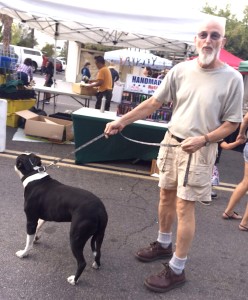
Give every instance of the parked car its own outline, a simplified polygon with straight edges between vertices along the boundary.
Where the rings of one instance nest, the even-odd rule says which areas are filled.
[[[66,68],[66,58],[64,57],[57,57],[57,58],[62,64],[62,68],[64,72]]]

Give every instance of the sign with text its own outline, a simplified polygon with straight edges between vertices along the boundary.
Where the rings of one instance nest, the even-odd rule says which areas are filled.
[[[137,75],[128,74],[126,78],[126,80],[124,90],[126,91],[152,95],[162,81],[162,80],[154,78],[148,77],[137,76]]]

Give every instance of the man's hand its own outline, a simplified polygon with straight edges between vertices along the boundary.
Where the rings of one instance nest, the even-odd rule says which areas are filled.
[[[122,131],[125,126],[122,124],[120,120],[115,120],[117,121],[114,121],[107,123],[104,131],[105,135],[106,139],[107,138],[111,135],[114,135],[121,131]]]
[[[198,136],[196,137],[190,137],[184,140],[181,144],[182,150],[188,153],[193,153],[200,149],[201,147],[205,146],[205,143],[206,141],[204,136]]]

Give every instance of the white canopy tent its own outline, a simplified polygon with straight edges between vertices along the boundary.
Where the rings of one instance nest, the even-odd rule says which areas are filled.
[[[170,53],[186,53],[192,49],[188,46],[192,43],[198,25],[205,19],[210,16],[188,8],[188,10],[178,8],[172,10],[168,4],[165,10],[163,7],[167,4],[162,0],[158,0],[152,5],[148,3],[145,5],[144,1],[138,0],[132,1],[132,4],[128,4],[124,1],[120,2],[112,0],[96,3],[92,1],[84,1],[72,0],[68,1],[58,0],[5,0],[0,2],[0,13],[6,14],[27,24],[32,28],[35,28],[57,39],[99,44],[109,46],[113,46],[154,50],[161,50]]]
[[[149,66],[155,69],[163,69],[172,67],[172,61],[165,58],[162,58],[153,54],[146,50],[141,49],[129,48],[125,48],[127,49],[122,49],[110,51],[105,52],[104,56],[105,60],[118,64],[122,66],[124,65],[129,66]]]
[[[171,55],[178,56],[176,55],[184,56],[195,50],[192,44],[198,25],[205,19],[211,16],[193,10],[187,6],[183,5],[182,1],[174,0],[173,3],[178,2],[178,6],[176,10],[167,5],[164,0],[158,0],[154,3],[144,3],[144,1],[136,0],[131,3],[121,2],[114,0],[109,0],[104,2],[84,1],[72,0],[68,1],[62,0],[4,0],[0,2],[0,13],[8,15],[34,28],[55,38],[55,47],[57,39],[85,43],[90,43],[108,46],[117,46],[121,48],[136,48],[163,51],[167,57]],[[224,23],[225,18],[220,18]]]

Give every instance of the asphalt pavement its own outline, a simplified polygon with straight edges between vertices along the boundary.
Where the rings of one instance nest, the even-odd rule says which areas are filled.
[[[134,253],[141,247],[146,246],[157,238],[157,209],[159,194],[156,178],[149,176],[150,163],[139,161],[135,163],[131,161],[90,164],[81,166],[75,165],[73,156],[57,167],[49,168],[49,174],[54,178],[66,184],[86,189],[94,193],[102,199],[108,211],[109,221],[102,249],[101,269],[97,271],[91,268],[93,257],[88,243],[84,250],[87,266],[76,286],[69,285],[65,279],[74,273],[76,265],[69,246],[69,223],[47,223],[40,241],[25,259],[20,259],[15,256],[16,251],[24,248],[26,239],[25,226],[25,215],[23,209],[23,187],[13,168],[17,154],[27,151],[40,154],[46,164],[53,161],[55,157],[65,157],[75,146],[43,143],[19,142],[11,140],[17,128],[7,127],[6,151],[0,154],[0,164],[1,196],[0,207],[1,211],[0,228],[1,251],[0,300],[45,300],[73,300],[87,300],[104,299],[108,300],[125,299],[139,300],[144,299],[225,300],[232,299],[247,300],[247,283],[248,261],[247,256],[248,234],[238,230],[239,221],[223,220],[221,215],[236,184],[241,180],[243,173],[243,160],[241,152],[223,150],[219,166],[221,183],[217,190],[218,196],[208,207],[197,202],[196,209],[196,235],[186,264],[186,285],[164,294],[152,293],[143,286],[144,277],[162,269],[161,261],[150,263],[140,263],[134,257]],[[61,99],[57,108],[74,108],[74,103],[68,103],[67,99]],[[244,212],[247,196],[245,196],[236,209],[240,213]]]

